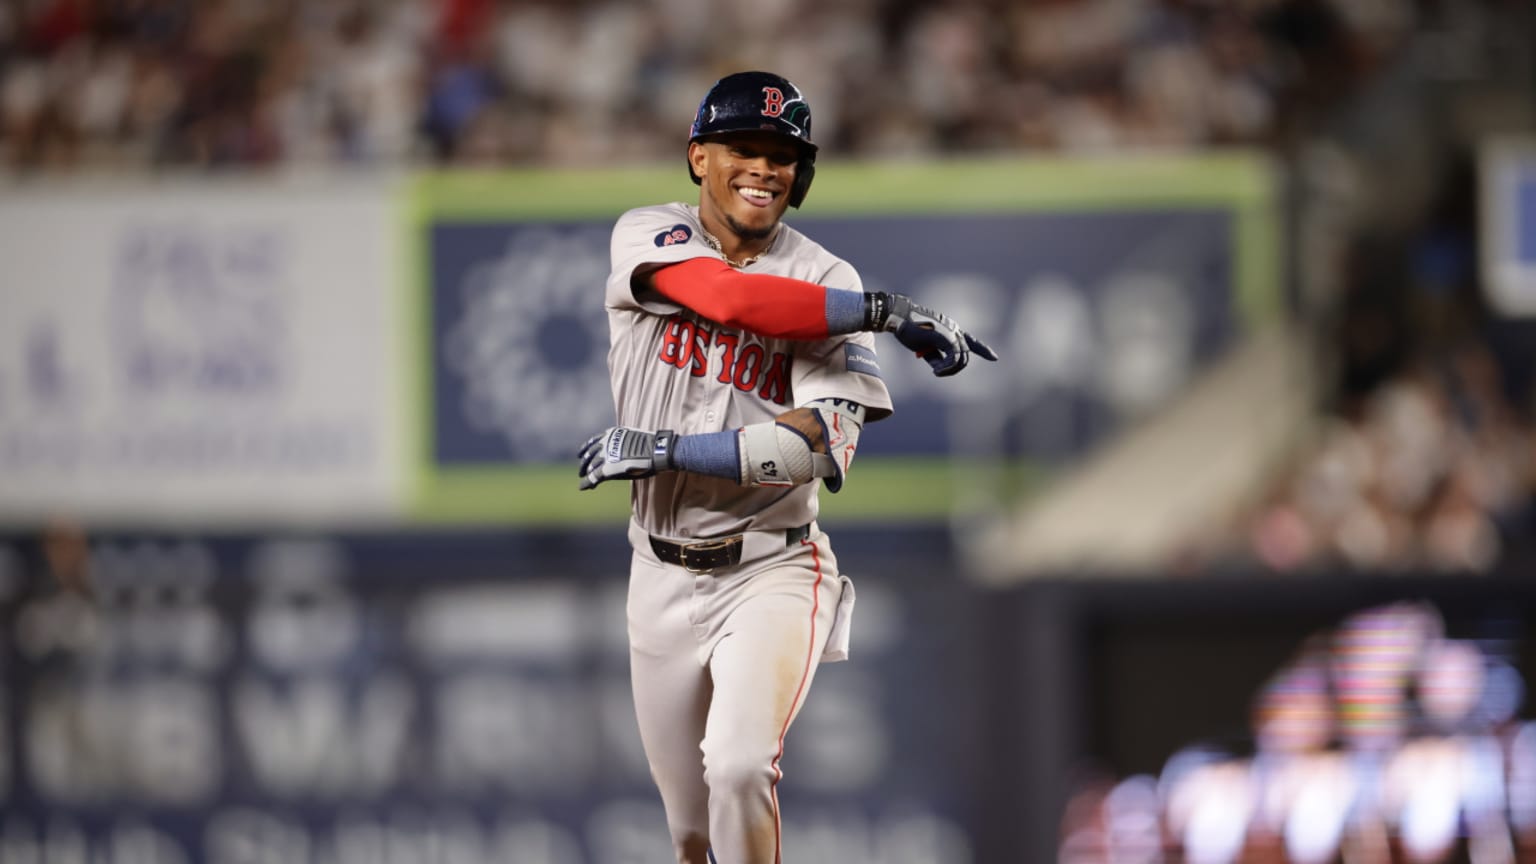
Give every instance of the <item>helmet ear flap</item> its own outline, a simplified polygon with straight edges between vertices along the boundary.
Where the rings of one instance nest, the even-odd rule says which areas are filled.
[[[814,157],[802,157],[797,164],[795,179],[792,184],[788,198],[788,202],[791,207],[799,208],[807,193],[815,174],[815,164]]]

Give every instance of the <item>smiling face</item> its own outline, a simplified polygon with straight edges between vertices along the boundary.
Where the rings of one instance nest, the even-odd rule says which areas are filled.
[[[799,146],[794,140],[778,133],[750,131],[723,134],[689,143],[688,158],[695,176],[701,179],[700,214],[706,228],[724,244],[745,247],[737,251],[755,252],[766,246],[788,205],[789,192],[794,182],[801,153]]]

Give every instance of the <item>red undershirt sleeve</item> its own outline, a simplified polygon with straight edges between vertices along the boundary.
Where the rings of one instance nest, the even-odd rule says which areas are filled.
[[[816,340],[829,336],[828,289],[815,283],[774,275],[741,273],[719,259],[700,257],[661,268],[652,274],[652,284],[659,294],[717,323],[773,338]]]

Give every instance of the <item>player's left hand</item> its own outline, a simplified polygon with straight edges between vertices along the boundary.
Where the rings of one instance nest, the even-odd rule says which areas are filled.
[[[627,427],[613,426],[589,439],[580,451],[580,490],[590,489],[607,480],[618,479],[632,480],[652,476],[661,470],[672,469],[671,446],[674,435],[669,429],[653,433]]]
[[[964,331],[948,316],[913,302],[906,295],[892,293],[885,295],[885,313],[882,329],[892,332],[900,343],[928,362],[935,376],[944,377],[956,374],[967,366],[972,352],[990,361],[998,360],[995,352],[982,341]]]

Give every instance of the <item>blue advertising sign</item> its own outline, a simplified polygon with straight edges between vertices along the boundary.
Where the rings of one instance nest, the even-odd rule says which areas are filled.
[[[941,518],[950,514],[950,489],[976,487],[954,477],[960,465],[1013,469],[1065,465],[1177,394],[1251,326],[1273,313],[1277,292],[1270,182],[1259,159],[1190,159],[1180,161],[1012,162],[916,166],[852,165],[819,179],[813,207],[788,214],[788,222],[856,266],[868,290],[903,292],[951,315],[997,349],[1002,358],[941,381],[891,339],[877,339],[880,368],[897,410],[860,440],[859,481],[838,495],[837,506],[867,518]],[[438,522],[498,520],[572,522],[623,518],[621,495],[575,495],[572,455],[588,435],[612,424],[613,408],[606,367],[608,332],[603,302],[611,225],[628,208],[680,198],[676,172],[609,171],[430,175],[419,180],[412,229],[420,265],[420,380],[417,515]]]
[[[41,543],[0,540],[0,864],[662,864],[675,860],[635,726],[624,624],[625,538],[607,531],[587,536],[520,535],[109,537]],[[780,792],[789,861],[978,862],[973,833],[978,742],[932,745],[935,731],[961,721],[976,728],[975,681],[953,670],[977,669],[961,636],[980,597],[897,575],[860,582],[851,662],[824,666],[789,737]],[[85,569],[90,595],[66,588],[58,576],[66,559]]]
[[[609,223],[444,223],[433,226],[430,239],[434,461],[445,466],[568,460],[580,445],[583,430],[596,431],[612,423],[613,410],[607,375],[607,318],[601,302],[607,273]]]
[[[868,289],[901,292],[945,310],[999,350],[999,364],[981,363],[952,380],[934,381],[925,365],[906,356],[894,342],[881,342],[882,369],[898,408],[863,444],[863,455],[941,455],[954,451],[1062,457],[1092,445],[1119,420],[1154,407],[1179,389],[1195,371],[1226,347],[1237,327],[1233,293],[1232,214],[1215,208],[1081,213],[1013,213],[793,219],[794,225],[858,267]],[[613,421],[606,365],[608,334],[602,299],[607,270],[608,222],[439,222],[430,231],[434,461],[446,467],[568,460],[582,430],[602,428]],[[979,442],[954,430],[985,426],[991,440]]]

